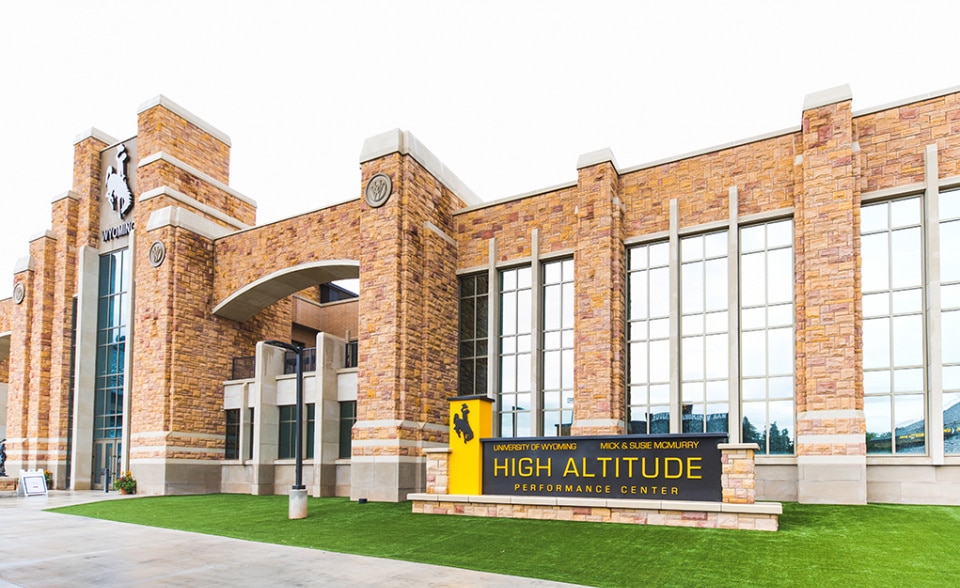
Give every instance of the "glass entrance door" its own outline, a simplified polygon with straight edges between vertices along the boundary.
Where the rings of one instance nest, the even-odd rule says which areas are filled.
[[[94,443],[91,478],[93,488],[99,490],[104,489],[106,469],[109,469],[109,475],[110,483],[116,479],[118,471],[120,467],[121,444],[119,439],[96,439]]]

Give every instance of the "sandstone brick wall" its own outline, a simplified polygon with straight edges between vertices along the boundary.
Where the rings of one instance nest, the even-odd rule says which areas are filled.
[[[216,261],[213,297],[216,303],[222,301],[241,287],[276,271],[312,261],[344,259],[355,260],[359,259],[359,220],[360,200],[345,203],[220,238],[215,243]]]
[[[960,175],[960,94],[953,93],[853,118],[855,140],[859,143],[860,151],[859,155],[861,170],[858,180],[858,191],[862,193],[924,181],[924,150],[926,145],[936,143],[938,148],[940,178]]]
[[[862,343],[858,317],[860,310],[858,259],[859,237],[859,195],[855,189],[855,162],[852,149],[853,131],[849,99],[805,111],[803,119],[803,185],[796,198],[795,223],[797,235],[795,253],[798,266],[797,309],[797,411],[850,410],[862,409]],[[864,455],[866,444],[843,442],[811,445],[803,442],[801,436],[797,453],[810,455],[841,454]],[[835,428],[828,433],[844,434],[852,431],[839,429],[843,427],[862,434],[863,422],[858,419],[844,419],[843,423],[821,423],[820,427]],[[809,434],[810,421],[798,418],[798,435]]]
[[[0,300],[0,332],[7,332],[11,331],[11,318],[12,310],[14,305],[12,298]],[[0,359],[0,382],[9,382],[9,356]]]
[[[574,258],[575,285],[574,350],[574,417],[572,431],[573,435],[621,434],[625,432],[625,377],[626,355],[624,339],[626,324],[626,259],[623,238],[624,212],[619,196],[619,174],[610,161],[579,170],[579,199],[576,220],[576,252]],[[585,424],[584,420],[607,419],[607,424]]]
[[[168,108],[158,104],[140,113],[138,117],[138,148],[141,159],[157,153],[165,152],[211,176],[218,181],[225,184],[229,184],[229,164],[230,146],[215,136],[196,126]]]
[[[325,332],[344,339],[349,331],[350,339],[356,339],[358,332],[358,312],[359,300],[342,301],[324,304],[312,303],[301,300],[297,295],[293,300],[292,319],[295,325],[303,325],[313,330]]]

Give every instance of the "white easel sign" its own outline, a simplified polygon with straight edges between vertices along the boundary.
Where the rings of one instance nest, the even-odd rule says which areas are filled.
[[[43,470],[39,469],[37,470],[21,470],[19,475],[18,494],[22,492],[24,496],[47,495],[46,479]]]

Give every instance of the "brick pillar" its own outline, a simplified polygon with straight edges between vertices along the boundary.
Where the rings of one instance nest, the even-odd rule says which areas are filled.
[[[142,493],[154,494],[219,492],[224,427],[222,382],[229,373],[229,348],[223,344],[235,331],[237,325],[212,317],[209,293],[213,291],[216,225],[223,214],[252,225],[256,206],[228,188],[230,137],[161,95],[139,106],[136,145],[136,205],[133,211],[135,229],[131,241],[135,288],[130,347],[135,358],[128,393],[129,462]],[[147,259],[154,241],[165,245],[165,259],[155,268]],[[185,194],[185,199],[170,194]]]
[[[754,443],[744,444],[722,444],[718,446],[721,451],[721,472],[722,502],[726,503],[749,504],[755,504],[756,490],[755,451],[760,447]]]
[[[361,157],[361,174],[363,190],[378,173],[389,177],[392,187],[378,206],[363,202],[360,218],[360,257],[359,348],[357,422],[353,430],[353,453],[351,463],[351,497],[382,501],[403,501],[409,493],[423,491],[426,478],[424,449],[447,443],[447,398],[457,395],[457,250],[453,235],[452,212],[465,204],[453,190],[461,184],[414,136],[398,129],[366,140]]]
[[[575,285],[575,324],[574,412],[572,435],[624,434],[625,430],[625,353],[623,335],[625,331],[625,251],[623,237],[624,206],[619,197],[619,175],[612,152],[606,149],[581,156],[578,163],[577,245],[574,259]]]
[[[32,296],[34,276],[32,258],[26,257],[18,261],[13,278],[14,296],[18,296],[18,289],[22,287],[23,297],[22,302],[16,303],[15,298],[10,301],[13,305],[9,313],[9,326],[11,333],[8,366],[8,382],[6,444],[7,457],[6,468],[8,472],[16,472],[20,469],[35,469],[36,465],[35,455],[31,460],[28,426],[31,363],[33,320],[33,306],[30,302]]]
[[[803,502],[823,502],[861,504],[866,502],[865,424],[863,412],[862,375],[862,344],[858,317],[860,306],[858,257],[859,243],[859,194],[856,190],[850,89],[845,86],[807,96],[804,107],[802,129],[802,181],[795,200],[797,286],[797,407],[798,501]]]

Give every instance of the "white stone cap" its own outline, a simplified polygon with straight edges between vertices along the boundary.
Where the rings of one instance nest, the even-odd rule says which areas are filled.
[[[359,159],[360,164],[394,153],[411,156],[444,185],[462,199],[467,206],[479,204],[483,201],[410,132],[396,128],[364,140]]]
[[[57,239],[56,235],[51,230],[47,230],[33,235],[28,239],[28,242],[32,242],[44,238],[49,238],[55,240]]]
[[[436,454],[451,453],[452,449],[448,447],[435,447],[431,448],[426,448],[423,450],[425,454]]]
[[[113,145],[119,141],[95,127],[90,127],[75,136],[73,143],[74,145],[88,138],[95,138],[109,145]]]
[[[718,443],[718,449],[723,450],[743,450],[750,449],[755,451],[759,451],[759,445],[756,443]]]
[[[34,271],[34,262],[32,256],[29,255],[19,258],[15,264],[13,272],[15,274],[25,271]]]
[[[809,94],[805,97],[802,109],[804,111],[848,100],[852,100],[852,90],[848,83],[843,85]]]
[[[173,112],[182,118],[213,136],[228,146],[231,146],[231,141],[228,135],[171,100],[162,94],[154,97],[146,101],[139,106],[137,112],[138,115],[149,109],[159,105]]]
[[[614,155],[609,147],[594,151],[580,155],[577,162],[577,168],[578,170],[602,163],[611,162],[619,174],[619,168]]]
[[[79,200],[79,195],[75,192],[71,190],[62,193],[56,196],[52,199],[51,203],[55,203],[61,200],[66,199]]]

